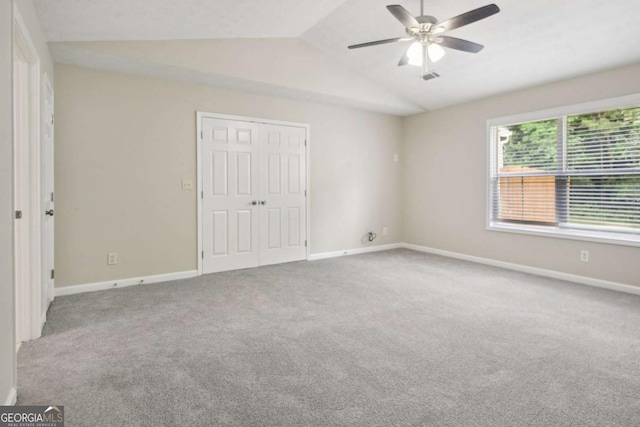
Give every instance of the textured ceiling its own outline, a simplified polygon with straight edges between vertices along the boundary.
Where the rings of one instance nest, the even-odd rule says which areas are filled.
[[[34,0],[44,30],[50,41],[146,40],[237,38],[298,37],[346,0],[132,0]]]
[[[226,60],[236,64],[238,72],[231,73],[212,62],[207,65],[175,60],[176,55],[156,45],[154,57],[135,58],[118,44],[98,46],[84,43],[51,44],[55,60],[60,62],[170,77],[181,74],[183,79],[224,85],[276,95],[316,100],[402,115],[433,109],[484,97],[634,63],[640,62],[640,26],[636,22],[640,12],[640,0],[534,0],[494,0],[502,10],[499,14],[451,32],[451,36],[469,39],[487,47],[476,55],[451,50],[434,68],[442,77],[426,82],[420,79],[418,68],[396,66],[408,43],[384,45],[355,50],[347,50],[346,45],[404,35],[404,29],[385,8],[389,0],[191,0],[34,0],[45,31],[51,41],[205,39],[219,39],[210,46],[212,55],[226,51]],[[425,13],[443,20],[486,4],[493,0],[425,0]],[[261,45],[259,51],[237,48],[237,38],[274,38],[273,43]],[[417,15],[419,10],[419,0],[395,1]],[[239,56],[253,55],[257,59],[252,71],[250,63],[233,60],[233,48]],[[295,51],[283,37],[299,38],[309,49],[297,46]]]

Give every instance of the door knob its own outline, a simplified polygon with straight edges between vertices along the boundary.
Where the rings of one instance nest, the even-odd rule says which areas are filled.
[[[258,201],[254,200],[250,203],[253,205],[257,205],[258,203]]]
[[[49,216],[53,216],[54,214],[54,210],[52,209],[50,210],[45,211],[45,214]]]
[[[265,205],[268,203],[264,200],[263,200],[261,201],[260,202],[261,205]]]

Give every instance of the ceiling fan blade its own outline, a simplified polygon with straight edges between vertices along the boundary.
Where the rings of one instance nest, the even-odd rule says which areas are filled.
[[[388,5],[387,8],[391,14],[407,28],[415,27],[419,27],[419,24],[415,17],[408,12],[405,8],[399,5]]]
[[[441,46],[462,51],[473,53],[477,53],[481,51],[484,47],[483,45],[472,42],[467,40],[446,36],[442,35],[437,37],[436,42],[440,44]]]
[[[349,49],[353,49],[372,46],[384,44],[391,43],[406,41],[413,40],[413,38],[403,37],[397,37],[399,38],[394,38],[375,41],[348,46]]]
[[[498,13],[500,10],[498,6],[494,4],[489,4],[444,21],[437,24],[433,32],[435,34],[446,32],[478,21]]]

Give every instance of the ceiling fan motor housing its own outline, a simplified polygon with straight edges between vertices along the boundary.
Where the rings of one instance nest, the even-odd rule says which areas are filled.
[[[424,15],[416,17],[416,20],[421,24],[430,24],[435,25],[438,21],[435,17],[428,15]]]
[[[431,31],[437,23],[438,21],[435,17],[428,15],[423,15],[415,18],[418,22],[420,24],[419,27],[412,27],[406,28],[407,34],[412,37],[421,42],[427,42],[430,35]]]

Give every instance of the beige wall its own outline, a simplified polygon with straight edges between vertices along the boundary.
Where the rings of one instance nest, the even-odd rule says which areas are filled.
[[[377,244],[398,242],[400,234],[400,163],[393,162],[393,155],[401,150],[402,118],[320,104],[250,94],[238,91],[56,64],[56,287],[66,286],[196,269],[196,192],[181,190],[181,179],[196,179],[196,110],[311,124],[311,252],[316,253],[363,247],[362,236],[370,229],[378,232]],[[118,266],[107,266],[107,252],[118,252]],[[381,235],[384,225],[390,230],[387,236]]]
[[[486,231],[486,119],[640,92],[637,65],[508,94],[401,119],[395,117],[327,105],[257,95],[231,90],[70,66],[58,65],[56,69],[56,188],[57,192],[56,253],[57,287],[196,269],[196,194],[180,190],[181,179],[195,179],[195,110],[307,123],[311,124],[311,253],[318,253],[362,247],[362,235],[371,228],[379,233],[377,244],[404,241],[424,246],[616,282],[640,285],[640,270],[636,264],[640,248]],[[119,252],[119,265],[106,266],[106,253]],[[579,250],[590,250],[590,263],[579,262]],[[401,162],[393,163],[393,154],[402,148]],[[380,232],[384,226],[390,227],[388,237]]]
[[[418,245],[605,280],[640,286],[640,248],[506,233],[486,230],[486,190],[487,158],[486,123],[488,119],[619,96],[640,93],[640,64],[597,74],[490,98],[406,118],[404,124],[404,141],[403,210],[404,214],[403,241]],[[590,263],[579,262],[579,253],[582,248],[590,251]]]
[[[0,5],[0,207],[0,357],[0,405],[4,405],[11,389],[16,385],[15,370],[15,335],[13,267],[13,221],[12,217],[13,207],[12,127],[12,53],[12,2],[1,0]]]

